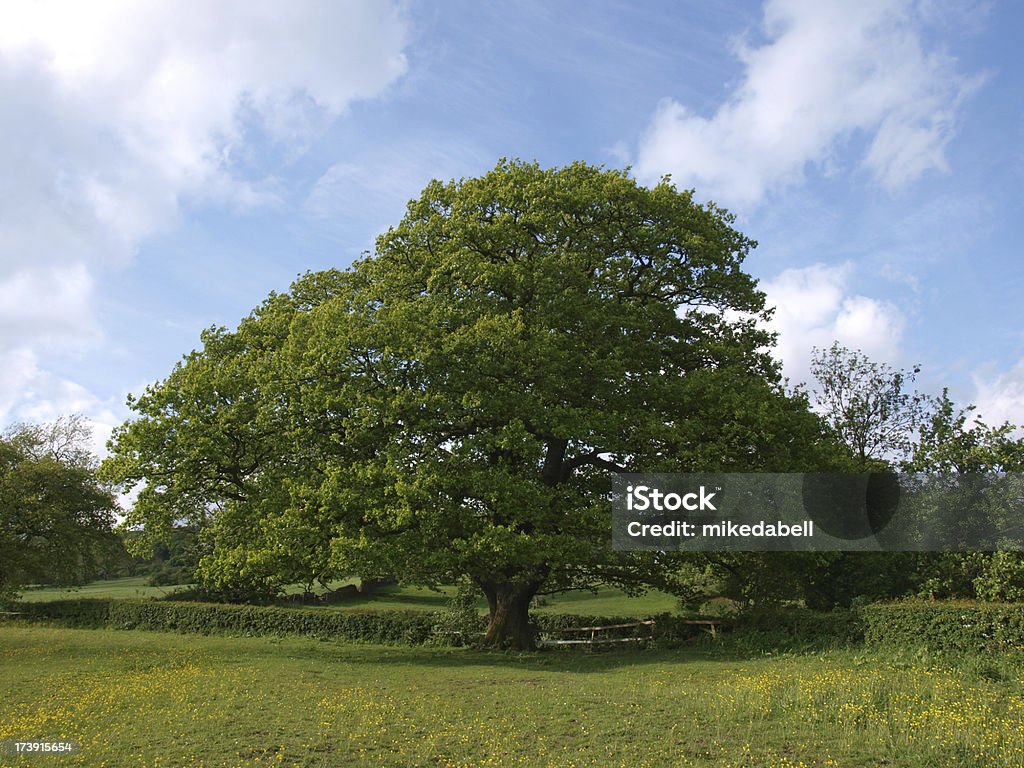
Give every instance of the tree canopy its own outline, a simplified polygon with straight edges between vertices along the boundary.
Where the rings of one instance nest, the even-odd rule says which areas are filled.
[[[9,598],[25,585],[33,583],[78,584],[94,577],[105,561],[119,546],[113,531],[115,501],[111,493],[96,480],[94,460],[87,447],[88,429],[80,417],[67,417],[47,425],[22,424],[8,429],[0,439],[0,598]]]
[[[189,524],[201,532],[199,577],[207,587],[231,596],[271,595],[284,583],[310,583],[331,578],[328,562],[330,535],[315,503],[307,503],[301,494],[317,483],[324,462],[335,452],[328,415],[308,418],[294,409],[299,383],[281,357],[295,316],[325,302],[346,280],[340,272],[330,271],[302,276],[287,294],[273,294],[232,332],[215,326],[201,333],[202,349],[185,355],[165,380],[149,386],[141,396],[128,398],[138,417],[116,429],[110,442],[111,456],[101,465],[101,475],[127,489],[140,489],[124,524],[141,532],[128,543],[137,555],[148,556],[154,543],[170,536],[177,524]]]
[[[850,351],[836,342],[827,350],[814,349],[812,372],[819,384],[816,396],[817,404],[839,439],[853,450],[862,469],[884,468],[887,462],[897,462],[910,456],[916,431],[928,420],[931,403],[927,396],[909,389],[920,370],[917,366],[911,370],[895,369],[885,364],[872,361],[860,351]]]
[[[199,573],[249,575],[270,584],[298,562],[311,574],[384,573],[421,583],[449,582],[466,575],[485,593],[492,611],[487,643],[529,646],[528,603],[536,593],[604,583],[663,584],[671,574],[657,554],[611,552],[609,491],[612,472],[813,469],[828,461],[832,444],[802,395],[785,392],[764,330],[765,298],[742,265],[755,243],[734,229],[732,215],[665,182],[645,189],[623,173],[577,164],[555,169],[506,160],[483,177],[430,184],[368,254],[345,273],[307,274],[285,295],[273,296],[233,333],[211,328],[203,346],[133,404],[141,417],[117,431],[107,472],[122,483],[147,483],[131,520],[148,526],[186,517],[204,522],[211,547]]]

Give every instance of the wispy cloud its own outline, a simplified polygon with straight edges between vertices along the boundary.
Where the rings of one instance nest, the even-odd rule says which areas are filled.
[[[364,229],[375,236],[397,222],[403,215],[408,201],[418,197],[427,183],[434,179],[445,181],[484,172],[493,166],[495,159],[469,141],[456,144],[439,138],[433,141],[414,139],[388,145],[385,152],[375,149],[357,161],[341,161],[330,166],[312,185],[304,204],[307,213],[318,220],[361,221]]]
[[[743,77],[730,96],[710,118],[698,115],[670,97],[660,103],[638,148],[635,171],[640,179],[650,182],[669,172],[680,187],[696,187],[700,194],[732,206],[754,205],[772,190],[800,181],[810,165],[825,173],[834,172],[842,151],[854,136],[868,144],[858,163],[881,185],[891,188],[905,185],[929,171],[946,170],[945,149],[956,131],[959,108],[966,97],[981,83],[981,77],[962,75],[951,57],[926,45],[927,6],[907,0],[864,0],[855,4],[838,0],[770,0],[765,4],[762,28],[765,42],[758,45],[739,43],[735,50],[744,67]]]

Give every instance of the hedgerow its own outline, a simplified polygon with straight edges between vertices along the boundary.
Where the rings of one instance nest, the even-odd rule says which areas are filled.
[[[187,602],[112,600],[74,600],[23,604],[17,607],[23,619],[30,621],[47,621],[70,627],[154,630],[202,634],[275,635],[294,635],[342,639],[375,643],[415,645],[425,643],[430,637],[434,614],[414,611],[367,612],[363,611],[337,611]]]
[[[864,640],[864,625],[858,611],[842,609],[823,611],[789,607],[758,611],[752,609],[737,616],[730,625],[730,642],[737,645],[764,650],[787,649],[824,649],[857,645]]]
[[[794,609],[752,612],[714,624],[715,636],[725,638],[728,646],[769,649],[848,646],[862,643],[876,647],[924,647],[934,651],[957,653],[1000,652],[1024,648],[1024,604],[908,601],[868,605],[855,610],[823,612]],[[336,610],[187,602],[108,599],[83,599],[20,604],[15,607],[23,621],[55,623],[66,627],[152,630],[202,634],[267,635],[294,635],[388,644],[418,645],[430,642],[466,642],[451,636],[440,612]],[[711,637],[711,628],[683,617],[661,614],[653,626],[625,627],[600,632],[599,638],[642,637],[657,646],[672,647]],[[532,616],[538,632],[545,638],[584,638],[564,630],[638,623],[642,618],[546,613]],[[483,631],[483,617],[476,631]]]
[[[66,627],[129,629],[205,634],[270,635],[296,635],[390,644],[416,645],[431,642],[463,644],[467,637],[451,637],[443,613],[393,610],[377,612],[358,610],[336,611],[313,609],[188,602],[105,599],[82,599],[20,604],[17,608],[23,620],[55,623]],[[671,645],[691,641],[701,636],[701,628],[686,623],[685,619],[666,614],[658,617],[654,626],[625,627],[602,632],[601,637],[610,638],[638,636],[650,639],[660,645]],[[533,619],[539,634],[551,637],[571,637],[564,629],[638,623],[641,618],[562,614],[536,614]],[[482,616],[476,630],[482,632],[485,623]]]
[[[865,641],[871,646],[924,647],[933,651],[960,653],[999,652],[1024,648],[1024,603],[935,602],[907,601],[903,602],[871,604],[860,610],[865,629]]]

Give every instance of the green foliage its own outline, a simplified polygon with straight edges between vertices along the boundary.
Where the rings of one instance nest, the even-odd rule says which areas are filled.
[[[921,428],[919,441],[912,458],[905,466],[908,471],[926,473],[939,479],[939,492],[944,495],[943,507],[951,506],[950,494],[959,494],[957,525],[962,531],[969,526],[979,531],[1000,517],[1004,518],[1002,529],[1007,530],[1017,527],[1006,524],[1005,518],[1019,518],[1019,510],[1013,504],[1007,509],[986,499],[985,494],[976,492],[974,480],[984,477],[983,486],[990,485],[994,476],[1000,476],[998,497],[1003,500],[1015,498],[1010,485],[1018,485],[1017,498],[1024,492],[1024,483],[1019,474],[1024,468],[1024,440],[1012,437],[1017,428],[1007,422],[994,428],[972,414],[976,407],[956,408],[945,389],[930,418]],[[922,597],[979,599],[989,601],[1019,600],[1024,597],[1024,560],[1018,551],[964,552],[924,553],[917,557],[914,569],[917,594]],[[953,483],[941,483],[942,478],[951,478]]]
[[[90,599],[21,603],[16,606],[25,621],[53,623],[69,627],[152,630],[195,634],[278,635],[308,636],[366,642],[412,645],[427,643],[458,646],[473,644],[485,627],[485,622],[473,604],[473,591],[465,589],[457,593],[449,610],[435,612],[386,610],[382,611],[353,610],[335,611],[318,608],[285,608],[270,606],[220,604],[175,600]],[[691,642],[701,636],[701,630],[682,617],[663,614],[657,616],[654,631],[646,627],[614,630],[604,633],[606,637],[644,636],[666,646]],[[559,637],[559,631],[572,628],[629,624],[645,620],[637,617],[566,614],[534,614],[531,619],[540,633]]]
[[[831,463],[834,447],[802,394],[786,392],[770,354],[764,296],[741,267],[754,242],[734,229],[732,215],[665,182],[644,189],[626,174],[577,163],[549,170],[517,161],[504,161],[482,178],[430,183],[406,213],[348,273],[306,274],[286,295],[273,295],[232,333],[217,327],[203,333],[203,349],[186,356],[168,378],[131,403],[139,417],[116,431],[106,476],[141,492],[127,523],[158,537],[183,520],[202,528],[198,576],[206,587],[261,594],[346,573],[397,574],[409,583],[449,583],[465,575],[485,593],[491,610],[490,642],[528,645],[526,610],[533,594],[606,584],[682,589],[665,555],[613,553],[608,545],[610,477],[622,471],[799,470]]]
[[[444,610],[437,613],[432,628],[432,635],[435,642],[456,647],[476,644],[483,635],[486,628],[486,622],[477,608],[479,591],[469,580],[463,580],[460,584]]]
[[[915,589],[914,570],[917,554],[894,552],[711,552],[692,557],[684,576],[699,588],[686,605],[698,605],[714,598],[725,598],[746,609],[764,609],[777,606],[800,604],[814,610],[830,610],[836,607],[849,607],[856,601],[889,599],[902,596]]]
[[[747,610],[730,621],[728,634],[724,638],[725,647],[731,650],[742,650],[749,652],[803,651],[851,647],[863,643],[865,628],[864,623],[858,610],[840,609],[829,611],[819,611],[795,608]]]
[[[151,571],[147,584],[151,586],[167,586],[191,584],[194,580],[194,571],[189,568],[164,564]]]
[[[895,369],[882,363],[873,362],[859,351],[850,351],[836,342],[827,350],[815,349],[811,369],[818,382],[817,403],[840,440],[851,448],[856,456],[858,469],[869,469],[908,455],[912,449],[915,430],[925,421],[930,405],[929,397],[913,391],[907,391],[907,386],[915,380],[919,366],[910,371]]]
[[[857,602],[866,602],[897,598],[913,592],[912,570],[917,557],[916,553],[894,552],[828,552],[803,557],[802,562],[806,569],[800,580],[802,589],[798,592],[808,609],[829,610],[836,607],[847,608]]]
[[[914,593],[917,597],[933,599],[962,599],[998,602],[1018,601],[1024,599],[1024,554],[1014,551],[995,552],[956,552],[922,553],[916,557],[914,579],[917,587]]]
[[[1024,649],[1024,604],[905,601],[868,605],[859,610],[865,624],[865,640],[869,645],[911,648],[923,647],[933,651],[957,653],[1002,652],[1013,649]]]
[[[750,653],[820,650],[865,644],[876,647],[919,648],[945,653],[1004,652],[1011,649],[1024,650],[1024,606],[1016,604],[908,601],[865,605],[852,610],[822,612],[791,608],[748,612],[718,623],[722,651]],[[25,621],[54,623],[68,627],[154,630],[197,634],[270,635],[296,635],[415,646],[423,643],[466,644],[452,634],[450,621],[440,612],[404,611],[340,611],[184,602],[92,599],[19,604],[17,608]],[[707,631],[684,616],[658,615],[654,627],[628,627],[601,633],[608,638],[642,636],[661,646],[674,647],[707,638]],[[644,619],[635,617],[567,614],[535,614],[532,618],[538,633],[552,637],[569,637],[561,630],[636,623]],[[467,621],[462,631],[473,633],[483,628],[474,608],[475,621]],[[460,602],[461,617],[469,617],[468,600]]]
[[[913,596],[932,600],[975,599],[974,580],[984,568],[984,561],[987,557],[987,553],[937,552],[918,553],[915,559],[913,575],[914,587]]]
[[[256,605],[266,605],[276,602],[281,595],[279,587],[253,583],[247,580],[234,580],[229,584],[224,584],[212,586],[200,583],[174,593],[176,599],[184,601],[191,601],[207,603],[226,603]]]
[[[1024,555],[1019,552],[995,552],[985,554],[981,559],[982,571],[972,582],[978,599],[997,602],[1024,601]]]
[[[197,529],[193,526],[174,526],[166,536],[153,544],[151,557],[144,559],[137,557],[132,569],[134,574],[148,574],[148,584],[152,586],[163,586],[193,584],[196,580],[196,574],[200,552]],[[137,531],[122,531],[120,535],[129,540],[137,537]]]
[[[0,440],[0,599],[10,598],[23,586],[30,583],[81,584],[99,574],[106,563],[120,552],[120,543],[112,532],[115,501],[110,491],[98,482],[86,444],[89,432],[80,418],[73,417],[45,426],[21,425],[6,432]]]
[[[337,443],[327,417],[294,419],[295,374],[283,362],[280,353],[295,318],[343,289],[346,277],[332,270],[300,277],[289,294],[273,294],[232,332],[214,327],[202,333],[203,348],[184,357],[167,379],[149,387],[141,397],[128,399],[138,418],[116,429],[110,443],[111,455],[100,467],[104,477],[127,491],[138,487],[138,499],[125,520],[136,553],[148,558],[154,544],[170,540],[183,524],[199,530],[197,575],[208,587],[230,592],[274,593],[284,584],[323,582],[337,576],[328,569],[330,530],[317,515],[317,504],[294,482],[315,483],[320,471],[321,449],[329,454]]]
[[[231,634],[249,636],[276,635],[295,635],[378,643],[415,645],[425,643],[431,636],[434,617],[428,612],[405,611],[371,612],[213,604],[190,602],[117,600],[72,600],[41,603],[22,603],[17,607],[25,620],[50,622],[70,627],[152,630],[199,634]]]
[[[957,408],[944,389],[928,419],[921,425],[920,438],[911,460],[906,466],[907,471],[935,474],[948,474],[965,475],[970,473],[1017,472],[1024,470],[1024,440],[1012,437],[1017,427],[1007,422],[997,427],[990,426],[976,416],[967,425],[975,406],[970,405],[965,408]]]

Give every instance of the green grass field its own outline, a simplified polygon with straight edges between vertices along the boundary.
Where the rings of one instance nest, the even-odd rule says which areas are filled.
[[[74,599],[101,598],[105,599],[116,598],[133,599],[166,597],[184,588],[179,586],[148,586],[146,576],[139,576],[95,582],[78,587],[35,587],[24,590],[21,595],[21,600],[33,602]]]
[[[1005,659],[973,669],[845,652],[808,656],[729,658],[714,649],[657,652],[486,654],[454,649],[381,647],[299,639],[211,637],[0,625],[0,739],[74,739],[83,749],[73,756],[8,759],[13,765],[152,766],[708,766],[1024,766],[1024,666]]]
[[[614,588],[602,588],[595,593],[587,591],[573,592],[546,597],[546,604],[534,610],[539,613],[567,613],[609,616],[646,616],[665,612],[678,613],[678,599],[669,594],[653,591],[643,595],[631,597]],[[453,587],[443,587],[436,589],[421,587],[388,587],[369,597],[360,597],[345,603],[328,608],[344,611],[347,607],[405,610],[444,610],[457,590]],[[476,606],[482,611],[486,611],[486,602],[482,596]]]
[[[547,597],[547,604],[536,610],[542,613],[573,613],[614,616],[645,616],[665,612],[678,613],[676,597],[653,590],[642,596],[630,597],[615,588],[605,588],[594,593],[587,591],[566,593]],[[167,597],[184,587],[148,587],[146,577],[128,577],[119,579],[96,582],[76,588],[42,587],[29,589],[23,592],[21,599],[32,602],[92,598],[118,598],[131,599]],[[335,606],[325,606],[326,610],[344,610],[351,607],[379,609],[416,610],[443,610],[455,592],[455,587],[446,587],[436,590],[423,587],[388,587],[371,596],[357,598]],[[354,580],[333,583],[331,588],[337,588]],[[477,606],[482,610],[487,608],[482,596]],[[295,587],[289,592],[299,592],[301,588]]]

